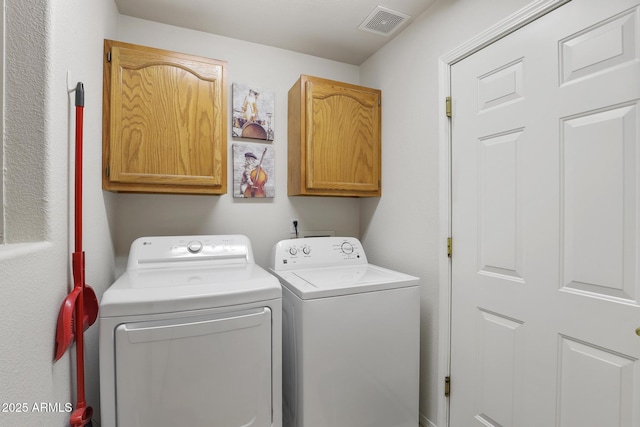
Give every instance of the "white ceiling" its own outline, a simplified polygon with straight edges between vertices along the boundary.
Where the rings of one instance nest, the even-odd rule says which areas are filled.
[[[120,14],[144,19],[280,48],[351,64],[359,65],[395,36],[405,29],[410,22],[427,8],[435,0],[115,0]],[[357,29],[379,5],[409,16],[397,30],[386,36]]]

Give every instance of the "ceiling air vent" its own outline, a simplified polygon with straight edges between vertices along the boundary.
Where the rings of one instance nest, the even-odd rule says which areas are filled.
[[[411,18],[410,16],[378,5],[358,28],[362,30],[374,33],[381,35],[388,36],[395,32]]]

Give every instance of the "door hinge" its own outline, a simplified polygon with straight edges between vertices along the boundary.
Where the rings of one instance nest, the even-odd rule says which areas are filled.
[[[449,397],[450,395],[450,387],[451,381],[450,376],[446,376],[445,379],[444,391],[445,397]]]
[[[111,167],[107,166],[105,171],[107,179],[108,178],[110,177],[110,168]]]
[[[449,237],[447,239],[447,254],[450,259],[452,256],[452,239],[453,238]]]
[[[111,52],[109,52],[111,51],[107,52],[107,62],[111,62]]]
[[[452,99],[449,95],[447,98],[446,96],[445,106],[446,112],[446,116],[450,118],[452,117]]]

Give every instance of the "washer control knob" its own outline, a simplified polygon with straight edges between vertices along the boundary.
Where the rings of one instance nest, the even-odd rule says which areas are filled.
[[[348,242],[344,242],[341,247],[343,253],[348,254],[349,254],[353,253],[354,249],[351,243]]]
[[[302,250],[305,255],[309,255],[311,251],[311,248],[307,246],[304,246]]]
[[[203,246],[201,242],[199,241],[192,241],[187,244],[187,248],[189,252],[194,254],[198,253],[202,250]]]
[[[291,247],[289,250],[289,253],[292,255],[296,255],[297,253],[297,249],[295,247]]]

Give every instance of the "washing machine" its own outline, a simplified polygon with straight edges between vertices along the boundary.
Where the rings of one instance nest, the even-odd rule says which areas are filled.
[[[270,270],[281,280],[283,296],[283,426],[291,427],[417,427],[419,415],[419,317],[420,291],[417,277],[369,264],[359,239],[344,237],[315,237],[280,241],[272,249]]]
[[[207,236],[147,237],[137,239],[131,246],[126,271],[103,295],[100,305],[99,330],[101,427],[211,427],[281,427],[281,286],[275,277],[255,263],[250,241],[243,235],[205,235]]]

